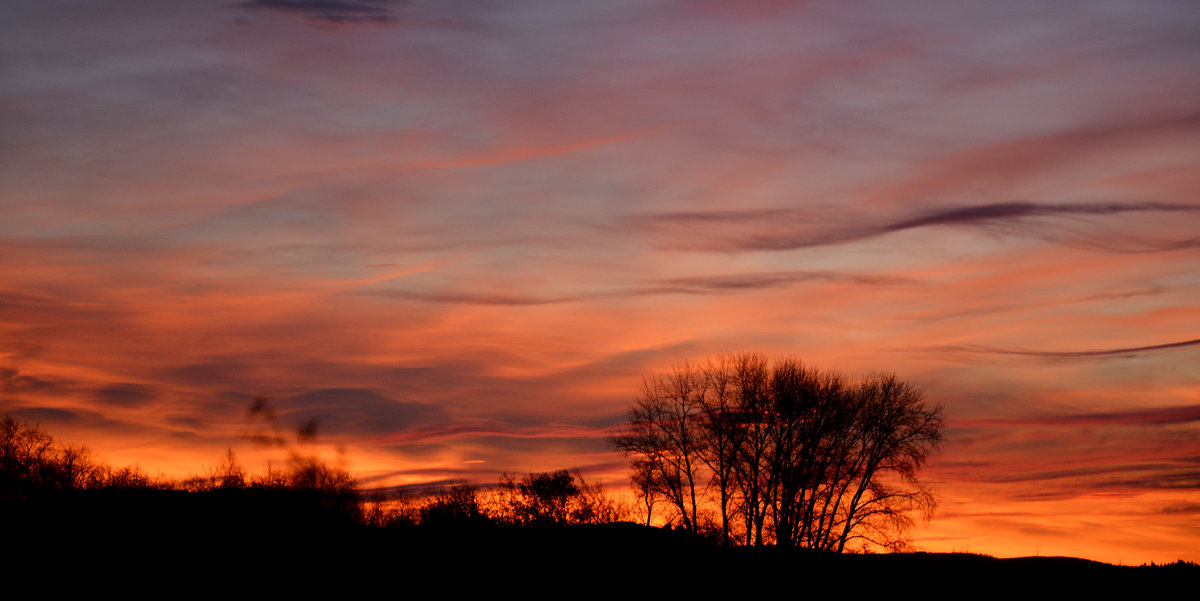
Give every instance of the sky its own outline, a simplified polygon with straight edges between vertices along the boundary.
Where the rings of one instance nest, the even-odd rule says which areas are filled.
[[[887,370],[914,384],[946,412],[945,443],[923,473],[940,497],[939,510],[912,538],[920,549],[1014,556],[1069,555],[1129,564],[1200,559],[1200,82],[1200,5],[1192,1],[990,2],[968,1],[545,1],[229,0],[193,2],[6,0],[0,11],[0,412],[37,423],[63,441],[87,445],[108,462],[175,477],[200,472],[232,447],[254,471],[271,458],[247,438],[262,427],[246,411],[255,396],[268,397],[281,429],[316,419],[320,449],[370,487],[495,480],[502,474],[574,467],[614,488],[625,484],[628,464],[605,443],[646,376],[725,351],[757,351],[856,376]]]

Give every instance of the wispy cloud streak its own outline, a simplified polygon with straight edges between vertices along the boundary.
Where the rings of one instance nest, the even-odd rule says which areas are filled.
[[[1128,202],[1053,204],[1026,202],[1008,202],[962,207],[942,207],[880,223],[867,222],[854,225],[838,225],[836,220],[818,220],[819,215],[811,211],[771,209],[742,211],[689,212],[654,215],[641,218],[640,222],[654,229],[686,228],[690,225],[723,225],[752,230],[746,233],[722,236],[695,236],[701,241],[680,245],[687,249],[731,252],[754,251],[781,251],[847,244],[902,231],[941,226],[1018,228],[1032,221],[1055,218],[1116,216],[1131,213],[1200,213],[1200,206],[1147,202]],[[1151,251],[1190,248],[1200,245],[1200,238],[1146,242],[1104,244],[1100,241],[1082,240],[1077,242],[1102,250],[1117,252],[1142,250]],[[1028,235],[1027,227],[1007,231]],[[1072,243],[1073,237],[1058,235],[1063,242]]]
[[[962,427],[1012,426],[1022,425],[1039,426],[1077,426],[1100,425],[1160,425],[1183,424],[1200,421],[1200,405],[1191,405],[1112,412],[1025,418],[1021,419],[959,420],[955,426]]]
[[[474,292],[450,292],[395,289],[382,290],[374,293],[389,298],[444,304],[487,305],[494,306],[532,306],[667,295],[723,295],[774,289],[812,282],[834,282],[868,286],[890,286],[915,284],[915,280],[896,276],[860,274],[844,272],[806,270],[782,271],[663,279],[649,284],[607,291],[586,292],[574,295],[546,296],[515,294],[494,294]]]
[[[1043,481],[1087,479],[1086,483],[1081,482],[1073,491],[1062,491],[1066,494],[1079,494],[1079,488],[1094,488],[1100,485],[1107,489],[1116,488],[1191,488],[1200,489],[1200,470],[1183,467],[1174,463],[1141,463],[1137,464],[1112,464],[1108,465],[1002,474],[980,475],[979,480],[1000,483],[1026,483]],[[1147,474],[1140,477],[1133,477],[1132,474]]]
[[[935,353],[1013,356],[1067,361],[1074,360],[1102,359],[1112,357],[1130,357],[1142,354],[1200,346],[1200,338],[1182,341],[1144,346],[1076,351],[1048,351],[1021,349],[1009,349],[975,345],[934,347],[927,350]]]
[[[251,0],[239,4],[243,8],[253,10],[265,10],[296,15],[311,21],[334,24],[347,23],[391,23],[398,20],[393,8],[398,4],[395,0]]]

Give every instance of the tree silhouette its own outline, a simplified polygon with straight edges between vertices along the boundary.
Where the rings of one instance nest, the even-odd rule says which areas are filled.
[[[79,446],[63,446],[55,442],[52,436],[36,425],[18,421],[7,415],[0,422],[0,499],[9,501],[26,500],[52,493],[109,486],[120,483],[113,477],[120,475],[96,460],[87,448]]]
[[[520,524],[531,525],[561,525],[567,523],[571,515],[574,503],[581,493],[570,473],[565,469],[552,472],[526,474],[519,482],[513,480],[511,476],[505,476],[501,481],[501,488],[508,493],[509,508],[513,521]]]
[[[932,451],[939,447],[943,425],[941,407],[927,405],[922,392],[892,375],[879,373],[853,383],[838,373],[814,369],[788,358],[769,361],[762,355],[746,353],[712,358],[703,366],[685,364],[662,376],[647,379],[622,429],[609,440],[634,462],[633,487],[649,511],[658,495],[672,503],[685,529],[700,532],[715,511],[722,543],[774,544],[842,552],[850,545],[893,548],[901,542],[915,510],[930,514],[935,499],[917,475]],[[711,499],[705,512],[696,500]]]
[[[212,469],[211,478],[216,487],[222,489],[243,489],[246,485],[246,474],[245,470],[238,461],[236,455],[230,447],[217,465]]]
[[[46,478],[54,468],[52,445],[53,441],[51,436],[36,426],[20,422],[6,415],[0,423],[0,500],[12,501],[25,500],[46,488]]]
[[[601,484],[587,482],[579,471],[562,469],[553,472],[529,473],[518,481],[506,474],[501,478],[499,490],[500,500],[496,503],[497,519],[516,525],[557,526],[568,524],[587,524],[608,523],[620,520],[625,514],[624,509],[606,495]]]
[[[420,508],[420,522],[421,526],[450,527],[477,526],[492,522],[480,506],[478,486],[468,484],[460,484],[449,487],[437,494],[433,500]]]
[[[677,368],[667,376],[644,379],[642,390],[629,411],[629,418],[623,431],[609,438],[610,444],[628,456],[637,458],[641,469],[648,474],[642,481],[644,485],[653,485],[655,491],[667,500],[675,510],[685,529],[696,533],[698,517],[697,487],[701,477],[703,438],[699,420],[703,410],[702,400],[704,383],[695,369],[686,365]]]

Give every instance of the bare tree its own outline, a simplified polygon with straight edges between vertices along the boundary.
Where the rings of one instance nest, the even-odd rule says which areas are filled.
[[[53,438],[39,427],[18,421],[6,415],[0,423],[0,500],[24,499],[44,489],[43,477],[47,469],[53,462]]]
[[[631,478],[634,493],[639,502],[644,509],[645,517],[645,525],[650,526],[653,520],[653,509],[662,496],[662,489],[661,476],[653,462],[639,458],[633,458]]]
[[[575,499],[570,518],[573,523],[588,524],[603,524],[614,523],[626,519],[630,512],[627,505],[614,499],[607,494],[601,481],[597,480],[589,481],[585,479],[581,471],[577,468],[570,471],[579,491]]]
[[[0,422],[0,500],[28,499],[32,496],[61,491],[97,488],[106,484],[111,469],[97,460],[85,446],[65,446],[55,442],[54,438],[38,426],[18,421],[6,415]]]
[[[744,443],[745,430],[741,426],[739,364],[752,359],[745,356],[723,355],[710,360],[704,369],[705,393],[701,400],[703,411],[701,456],[711,473],[711,484],[715,491],[720,519],[721,543],[727,547],[732,541],[732,526],[731,521],[736,490],[736,470],[739,451]]]
[[[842,551],[850,540],[858,539],[868,543],[885,546],[892,543],[892,531],[907,527],[909,510],[919,510],[930,514],[934,505],[934,498],[918,478],[919,469],[926,463],[930,451],[940,446],[943,421],[941,407],[926,408],[922,392],[888,373],[868,377],[857,389],[859,417],[853,449],[854,466],[843,474],[847,483],[839,489],[839,506],[840,530],[830,530],[836,537],[836,551]]]
[[[675,508],[686,530],[698,532],[698,486],[703,486],[701,473],[703,438],[699,419],[703,412],[703,391],[705,383],[693,367],[685,365],[677,368],[668,376],[644,379],[642,393],[634,400],[625,429],[609,438],[613,446],[635,460],[647,474],[645,482],[654,484],[655,489]]]
[[[76,490],[96,487],[100,485],[105,472],[104,467],[85,446],[67,446],[60,449],[55,460],[54,471],[57,475],[60,488]]]
[[[773,468],[772,425],[774,418],[774,409],[768,385],[770,373],[767,357],[758,354],[746,353],[737,357],[735,371],[738,394],[737,419],[732,425],[740,430],[740,444],[737,448],[733,469],[740,498],[739,511],[744,518],[745,544],[760,546],[765,543],[764,536],[770,506],[776,487],[778,474]]]

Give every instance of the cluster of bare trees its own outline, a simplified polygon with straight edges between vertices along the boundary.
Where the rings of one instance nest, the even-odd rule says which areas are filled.
[[[756,353],[714,357],[702,365],[683,365],[664,375],[647,378],[622,430],[609,441],[632,460],[634,486],[650,524],[653,509],[660,504],[670,508],[666,519],[692,531],[714,533],[726,544],[763,545],[842,551],[848,548],[899,547],[914,512],[932,512],[935,498],[917,476],[929,453],[939,447],[943,425],[941,407],[927,405],[921,391],[891,375],[878,374],[854,382],[837,373],[814,369],[789,358],[770,360]]]
[[[142,501],[171,504],[187,495],[206,498],[209,512],[231,511],[231,505],[285,507],[298,521],[318,514],[347,524],[362,520],[361,498],[355,481],[346,470],[327,464],[315,456],[293,453],[288,470],[268,470],[264,474],[248,475],[231,450],[206,474],[177,481],[148,475],[136,467],[115,468],[94,457],[86,448],[61,444],[38,426],[3,416],[0,420],[0,512],[7,520],[38,515],[62,519],[61,515],[52,515],[53,508],[66,505],[76,510],[88,505],[95,511],[117,510],[127,513],[131,511],[115,507],[139,494]],[[165,496],[148,493],[171,493]]]
[[[98,460],[84,447],[60,444],[48,433],[36,426],[18,421],[7,415],[0,419],[0,502],[27,502],[45,495],[77,490],[112,488],[151,488],[161,485],[135,467],[113,468]]]

